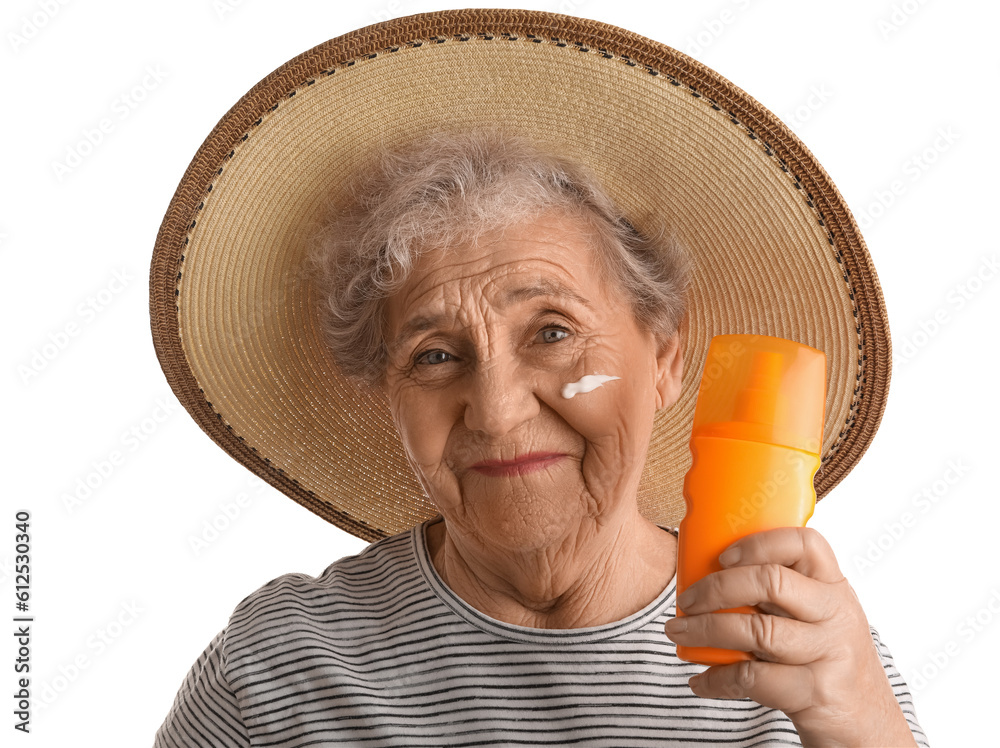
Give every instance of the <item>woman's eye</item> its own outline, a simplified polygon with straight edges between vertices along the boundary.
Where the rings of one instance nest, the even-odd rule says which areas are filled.
[[[567,329],[560,326],[552,326],[539,331],[544,343],[553,343],[564,339],[569,336],[570,332]]]
[[[449,360],[450,356],[447,352],[440,350],[433,350],[419,355],[417,358],[417,363],[426,363],[432,365],[444,363]]]

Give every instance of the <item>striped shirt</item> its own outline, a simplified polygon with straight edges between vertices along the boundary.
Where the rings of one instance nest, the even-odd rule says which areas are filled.
[[[277,578],[243,600],[189,672],[155,740],[155,748],[187,748],[191,746],[486,746],[553,745],[608,746],[718,745],[735,746],[801,745],[793,724],[783,713],[747,700],[715,700],[694,696],[687,679],[707,668],[677,659],[675,646],[664,634],[664,623],[675,614],[676,576],[650,605],[623,620],[589,628],[552,630],[521,627],[490,618],[468,605],[445,586],[432,566],[422,524],[333,563],[318,578],[294,573]],[[894,692],[920,746],[928,745],[915,716],[911,695],[874,628],[871,632]]]

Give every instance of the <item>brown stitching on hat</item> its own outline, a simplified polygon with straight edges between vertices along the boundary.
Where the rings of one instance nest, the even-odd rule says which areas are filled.
[[[316,493],[310,489],[305,489],[298,480],[288,475],[284,469],[274,465],[269,457],[262,457],[263,461],[268,467],[296,486],[311,500],[308,508],[315,513],[325,518],[333,524],[350,532],[347,527],[355,527],[359,536],[372,541],[389,536],[385,530],[374,527],[368,522],[360,518],[354,517],[347,511],[340,509],[335,509],[317,497]],[[205,401],[219,420],[224,423],[226,429],[235,435],[238,441],[247,445],[245,437],[235,434],[231,425],[225,422],[222,416],[206,398]],[[260,456],[258,449],[252,445],[248,445],[252,452]],[[203,387],[198,390],[204,395]]]
[[[782,171],[792,177],[795,189],[804,195],[807,206],[817,214],[819,225],[825,229],[828,244],[835,249],[835,258],[841,267],[851,303],[853,316],[857,321],[859,314],[849,270],[844,264],[841,252],[822,212],[816,204],[811,194],[803,188],[801,177],[791,171],[785,159],[777,156],[775,149],[760,138],[753,128],[741,122],[734,112],[726,112],[731,123],[742,128],[750,139],[761,146],[768,157],[776,160],[779,167]],[[854,390],[854,395],[849,410],[837,439],[827,452],[827,458],[821,460],[821,464],[828,462],[839,449],[845,436],[856,423],[857,410],[863,397],[863,385],[866,381],[863,365],[868,358],[862,353],[855,376],[860,383]],[[722,107],[713,99],[704,97],[695,87],[688,85],[688,89],[694,98],[706,100],[713,110],[723,112]],[[855,329],[859,339],[858,344],[859,351],[863,351],[865,342],[862,326],[858,324]],[[626,55],[621,55],[619,59],[630,67],[637,67],[637,63]],[[597,52],[603,59],[614,59],[614,55],[610,54],[605,48],[598,48]],[[592,50],[582,42],[574,42],[576,48],[584,53]],[[655,68],[645,65],[646,72],[655,77],[661,74]],[[551,37],[556,46],[567,47],[566,42],[557,37]],[[673,86],[684,85],[672,75],[666,75]],[[528,35],[533,42],[541,42],[540,38]]]
[[[849,272],[843,265],[842,256],[824,218],[810,195],[806,194],[806,204],[818,213],[818,224],[826,229],[828,243],[835,248],[835,258],[845,271],[844,279],[847,284],[850,298],[854,301],[854,293],[850,283]],[[741,122],[732,112],[728,112],[730,121],[743,129],[750,139],[761,144],[769,157],[775,157],[775,151],[771,146],[760,139],[753,129]],[[802,191],[801,177],[792,173],[784,159],[779,157],[777,161],[782,171],[793,177],[795,189]],[[614,59],[615,55],[602,47],[595,50],[603,59]],[[551,43],[558,47],[568,47],[568,42],[559,37],[551,37]],[[592,52],[592,48],[582,42],[573,42],[574,46],[581,52]],[[623,54],[618,58],[630,67],[637,67],[637,63],[627,55]],[[408,48],[420,48],[423,44],[423,40],[415,39],[405,43]],[[436,34],[429,39],[440,45],[447,42],[449,38]],[[510,41],[518,41],[521,37],[511,32],[504,32],[500,35]],[[529,33],[524,36],[533,43],[542,43],[544,39],[534,34]],[[469,41],[472,36],[468,34],[455,34],[452,39],[458,41]],[[704,95],[692,86],[688,85],[688,89],[694,98],[702,99]],[[714,99],[705,99],[714,111],[724,111]],[[485,41],[493,41],[496,37],[492,34],[484,32],[477,36]],[[650,66],[644,66],[647,72],[654,77],[659,76],[661,72]],[[372,52],[359,58],[371,60],[378,57],[379,52]],[[684,85],[669,73],[666,77],[675,86]],[[402,47],[397,44],[383,50],[390,53],[399,51]],[[257,128],[263,121],[262,115],[253,124],[251,129]],[[248,141],[250,131],[241,135],[240,142]],[[345,67],[354,66],[356,59],[344,62]],[[333,75],[337,68],[321,71],[327,75]],[[298,89],[294,89],[287,94],[287,99],[295,96]],[[278,107],[280,102],[276,102],[268,111],[274,112]],[[227,155],[227,160],[235,157],[235,148]],[[308,79],[304,86],[310,86],[315,83],[315,79]],[[207,187],[207,192],[211,192],[215,186],[213,182]],[[858,314],[856,305],[852,312],[856,318]],[[204,206],[203,200],[196,210],[200,211]],[[196,221],[192,220],[190,230],[195,227]],[[856,400],[851,407],[852,414],[856,406]],[[220,176],[223,171],[221,167],[217,172]],[[186,244],[189,237],[185,237]]]
[[[236,434],[231,424],[227,423],[220,412],[216,410],[212,402],[208,400],[202,387],[198,387],[199,392],[219,422],[223,424],[227,432],[235,436],[238,441],[249,448],[257,457],[262,459],[266,467],[262,470],[244,463],[253,472],[263,479],[267,480],[266,471],[272,471],[282,479],[278,482],[267,481],[278,490],[282,490],[278,484],[283,481],[292,483],[298,490],[299,494],[294,499],[308,509],[332,524],[352,534],[372,542],[390,536],[387,531],[373,526],[363,519],[353,516],[348,511],[335,508],[319,498],[313,490],[307,489],[296,479],[288,475],[285,470],[273,464],[270,458],[262,456],[257,448],[248,444],[244,436]]]
[[[184,246],[188,245],[191,237],[190,232],[197,226],[197,218],[191,220],[191,223],[188,228],[188,232],[184,239]],[[178,271],[175,281],[175,297],[179,297],[179,287],[182,277],[182,273]],[[263,116],[260,116],[251,126],[251,131],[261,125],[263,121]],[[213,180],[206,188],[205,195],[212,193],[214,189],[215,182]],[[203,198],[195,210],[196,215],[204,209],[205,201]],[[240,138],[240,142],[246,142],[250,135],[250,131],[246,131]],[[226,155],[226,160],[232,160],[235,156],[235,147]],[[221,176],[225,167],[219,167],[216,172],[216,177]],[[178,266],[182,265],[184,261],[184,254],[181,254],[178,262]],[[278,108],[278,102],[268,109],[273,112]],[[311,85],[316,81],[313,79],[307,81],[306,85]],[[178,312],[180,311],[179,305],[174,305]],[[289,94],[289,97],[294,96],[295,90]],[[227,428],[230,428],[227,423]]]
[[[715,100],[693,86],[678,80],[675,76],[644,64],[643,69],[652,77],[664,77],[675,87],[686,86],[693,98],[702,99],[714,110],[728,117],[731,123],[743,129],[749,138],[758,145],[769,158],[774,159],[779,168],[794,179],[794,186],[804,197],[806,203],[818,216],[818,225],[826,230],[828,244],[834,247],[836,260],[841,267],[853,308],[853,317],[859,319],[859,312],[849,269],[845,264],[843,255],[821,209],[803,185],[800,177],[791,171],[786,161],[748,125],[740,121],[735,112],[726,110]],[[282,477],[283,481],[290,481],[310,499],[310,509],[340,527],[349,526],[360,530],[359,535],[371,539],[386,537],[386,533],[341,510],[334,509],[317,498],[314,492],[302,488],[295,479],[286,475],[283,469],[274,467],[269,458],[264,458],[264,464]],[[856,326],[859,355],[853,402],[837,439],[821,462],[821,468],[837,454],[844,443],[844,436],[856,425],[858,409],[864,396],[864,386],[867,381],[863,366],[866,361],[864,332],[859,320]],[[615,60],[631,67],[639,67],[639,63],[626,54],[615,54],[603,47],[592,47],[581,42],[573,42],[578,51],[592,53],[604,59]],[[326,76],[333,76],[340,67],[353,67],[358,60],[371,60],[379,57],[379,52],[371,52],[318,72]],[[423,46],[424,41],[416,39],[403,44],[398,44],[385,48],[382,52],[391,53]],[[248,446],[244,437],[234,433],[231,425],[208,403],[211,410],[240,443]],[[239,139],[239,143],[244,143],[263,120],[263,115],[258,117]],[[294,97],[300,88],[311,87],[316,79],[310,78],[286,94],[287,99]],[[547,39],[534,33],[525,33],[524,40],[538,45]],[[190,242],[190,232],[196,227],[197,217],[193,217],[182,242],[185,246]],[[552,36],[547,42],[558,47],[568,47],[566,39]],[[450,37],[453,41],[468,42],[473,36],[464,32]],[[509,31],[499,35],[509,41],[519,41],[523,38]],[[477,36],[484,41],[492,41],[497,38],[495,34],[482,33]],[[443,44],[449,41],[449,37],[435,36],[429,39],[437,44]],[[182,273],[178,271],[175,280],[175,298],[178,294]],[[275,112],[281,104],[278,99],[266,112]],[[206,195],[214,191],[214,178],[204,191]],[[235,158],[236,148],[223,157],[227,161]],[[203,199],[194,212],[197,216],[204,207]],[[223,166],[216,171],[216,178],[223,174]],[[182,253],[176,264],[181,265],[185,259]],[[253,453],[259,454],[255,447],[249,447]],[[180,314],[179,306],[175,304],[175,311]],[[873,301],[878,301],[877,290]]]

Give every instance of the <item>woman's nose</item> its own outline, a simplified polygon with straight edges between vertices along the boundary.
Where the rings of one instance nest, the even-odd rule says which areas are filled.
[[[495,357],[479,366],[470,376],[471,380],[465,411],[465,424],[468,429],[481,432],[491,437],[502,437],[538,414],[540,407],[531,384],[523,375],[513,361]]]

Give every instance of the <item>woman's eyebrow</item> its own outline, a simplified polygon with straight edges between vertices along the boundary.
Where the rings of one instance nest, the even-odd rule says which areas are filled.
[[[396,350],[420,333],[438,326],[443,323],[445,318],[443,314],[435,314],[433,315],[420,315],[412,318],[404,324],[398,334],[389,345],[390,350]]]
[[[568,287],[558,281],[550,279],[539,279],[530,284],[509,289],[502,294],[498,308],[503,309],[515,303],[523,302],[539,296],[554,296],[570,300],[590,309],[591,305],[587,300]],[[390,345],[390,350],[396,350],[417,335],[444,323],[447,318],[442,314],[417,315],[407,321]]]

